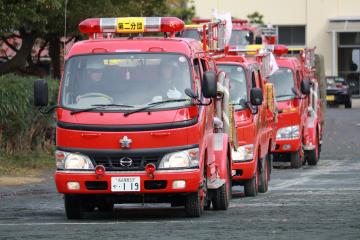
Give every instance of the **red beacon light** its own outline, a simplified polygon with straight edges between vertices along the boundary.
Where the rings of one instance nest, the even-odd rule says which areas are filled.
[[[156,169],[155,165],[151,163],[150,163],[145,166],[145,170],[149,178],[153,179],[154,177],[154,173]]]
[[[232,22],[233,24],[242,26],[246,24],[248,24],[248,20],[242,19],[232,19]]]
[[[273,53],[278,56],[280,56],[284,55],[288,53],[288,48],[284,45],[274,45]]]
[[[97,165],[95,169],[95,173],[99,179],[101,177],[104,175],[105,175],[105,167],[102,165]]]
[[[84,34],[92,35],[102,33],[134,33],[157,32],[170,32],[172,38],[175,33],[181,31],[184,27],[184,22],[176,17],[125,17],[123,18],[92,18],[86,19],[79,24],[79,30]]]
[[[192,21],[192,23],[197,24],[199,24],[211,22],[211,20],[206,18],[193,18]]]

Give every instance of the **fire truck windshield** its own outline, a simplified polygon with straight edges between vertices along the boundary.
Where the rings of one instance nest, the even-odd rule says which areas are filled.
[[[232,30],[231,36],[229,44],[230,46],[243,47],[250,44],[254,44],[253,43],[254,34],[250,31],[246,30]]]
[[[248,101],[248,97],[247,82],[244,68],[238,65],[235,65],[219,64],[218,67],[221,70],[225,72],[230,79],[230,103],[236,106],[236,109],[240,108],[244,108],[244,106],[239,102],[242,100]]]
[[[86,109],[95,110],[100,110],[108,109],[112,110],[138,108],[149,104],[167,100],[186,99],[188,98],[184,92],[186,88],[191,88],[191,77],[188,58],[180,54],[158,53],[120,53],[118,54],[103,54],[75,56],[69,59],[66,64],[65,69],[61,92],[61,106],[65,108],[76,110]],[[165,104],[158,104],[151,109],[181,107],[190,103],[190,101],[169,101]]]
[[[269,80],[269,82],[274,84],[275,88],[276,97],[278,101],[283,101],[287,100],[292,99],[295,97],[294,91],[291,89],[294,89],[295,85],[294,77],[293,72],[290,68],[279,68],[274,74],[270,75]]]
[[[181,35],[181,37],[185,38],[189,38],[194,39],[198,41],[200,41],[200,37],[199,33],[197,29],[184,29],[184,30]]]

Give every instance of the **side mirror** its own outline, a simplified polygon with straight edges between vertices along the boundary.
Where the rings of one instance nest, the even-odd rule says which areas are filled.
[[[202,91],[202,92],[205,98],[213,98],[217,96],[217,76],[215,72],[213,71],[207,71],[203,73]]]
[[[46,81],[42,79],[41,79],[34,81],[34,105],[37,106],[47,106],[48,104],[48,86]]]
[[[262,104],[263,102],[263,96],[262,89],[260,88],[252,88],[250,91],[250,103],[254,106],[258,106]]]
[[[302,80],[300,88],[301,88],[302,95],[303,94],[308,95],[310,94],[310,90],[311,86],[310,80],[305,79],[303,80]]]

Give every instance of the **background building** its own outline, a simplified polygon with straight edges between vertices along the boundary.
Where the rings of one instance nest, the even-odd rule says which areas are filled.
[[[264,23],[273,25],[278,28],[279,39],[279,43],[295,46],[306,46],[311,47],[316,46],[318,52],[324,56],[325,60],[325,69],[326,75],[338,75],[343,76],[351,81],[351,85],[355,94],[359,95],[360,91],[359,81],[360,75],[360,0],[195,0],[196,14],[200,17],[211,17],[212,8],[216,9],[220,12],[231,12],[233,17],[244,18],[248,15],[256,11],[264,15]]]

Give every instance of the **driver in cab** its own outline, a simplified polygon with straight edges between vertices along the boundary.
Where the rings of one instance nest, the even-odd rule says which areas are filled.
[[[183,88],[179,85],[182,83],[181,78],[182,74],[179,70],[179,67],[177,63],[172,61],[167,61],[163,60],[160,64],[159,68],[159,87],[157,91],[158,95],[154,97],[152,101],[154,102],[161,101],[167,99],[179,99],[183,97],[184,97],[184,93],[180,91]]]
[[[108,86],[104,83],[103,79],[104,69],[104,63],[97,59],[89,59],[86,64],[84,80],[87,81],[83,84],[81,84],[81,88],[79,89],[79,93],[76,99],[77,104],[81,101],[95,97],[95,98],[100,97],[106,98],[107,96],[105,93]],[[111,99],[104,99],[106,102]]]

